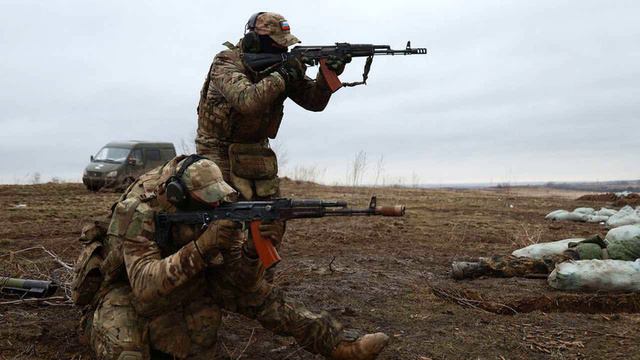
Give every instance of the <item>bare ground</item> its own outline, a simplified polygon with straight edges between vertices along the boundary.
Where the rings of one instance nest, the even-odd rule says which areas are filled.
[[[326,309],[336,315],[344,324],[368,331],[384,331],[393,338],[380,359],[509,359],[640,358],[640,318],[637,314],[640,302],[635,295],[597,296],[590,294],[562,294],[547,287],[543,279],[484,279],[455,282],[448,277],[451,260],[507,253],[518,247],[532,243],[604,233],[598,224],[544,222],[544,215],[553,209],[583,206],[600,207],[608,204],[573,200],[582,194],[529,189],[477,190],[456,190],[384,189],[329,187],[306,183],[284,182],[283,195],[289,197],[344,199],[356,206],[366,206],[369,196],[375,192],[383,204],[403,203],[408,206],[405,218],[351,218],[292,221],[289,225],[276,282],[314,310]],[[88,192],[79,184],[48,184],[24,186],[0,186],[0,276],[25,277],[68,281],[69,273],[53,256],[40,249],[21,250],[43,245],[63,262],[73,263],[79,249],[78,235],[83,222],[106,213],[118,194]],[[46,302],[7,303],[12,299],[0,299],[0,359],[25,358],[92,358],[88,349],[78,341],[76,325],[80,314],[78,309],[65,303],[63,291],[58,291],[58,298]],[[229,359],[317,359],[294,344],[291,338],[275,336],[252,321],[231,314],[225,317],[218,348],[219,357]]]

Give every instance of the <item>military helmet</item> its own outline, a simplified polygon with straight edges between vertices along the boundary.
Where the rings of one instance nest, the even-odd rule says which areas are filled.
[[[286,47],[302,42],[290,32],[290,27],[288,22],[282,15],[271,12],[260,12],[253,15],[249,20],[246,26],[246,30],[253,31],[259,35],[267,35],[281,46]]]
[[[230,201],[236,192],[233,188],[224,181],[222,173],[218,166],[212,161],[206,158],[196,155],[192,155],[180,160],[175,166],[166,167],[174,169],[165,169],[171,172],[166,184],[167,194],[169,201],[177,205],[183,202],[188,195],[190,197],[200,202],[213,205],[223,200]]]

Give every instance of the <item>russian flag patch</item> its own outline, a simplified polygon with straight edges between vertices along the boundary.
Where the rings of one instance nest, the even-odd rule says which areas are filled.
[[[281,21],[280,24],[281,30],[284,31],[289,31],[290,29],[290,27],[287,21]]]

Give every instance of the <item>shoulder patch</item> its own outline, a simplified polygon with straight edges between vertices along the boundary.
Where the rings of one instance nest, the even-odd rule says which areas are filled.
[[[127,239],[134,239],[138,236],[141,235],[145,236],[154,232],[154,210],[146,203],[140,203],[136,208],[131,221],[126,230],[125,237]]]

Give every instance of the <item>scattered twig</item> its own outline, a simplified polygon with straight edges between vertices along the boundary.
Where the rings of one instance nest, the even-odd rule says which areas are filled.
[[[328,266],[329,269],[331,273],[334,273],[335,271],[332,267],[332,265],[334,262],[336,258],[336,256],[333,256]]]
[[[0,302],[0,305],[5,305],[16,304],[32,302],[43,302],[48,304],[49,305],[63,305],[59,303],[50,303],[51,300],[68,300],[67,297],[63,296],[51,296],[53,297],[39,298],[30,298],[14,300],[2,302]]]
[[[491,313],[500,313],[505,314],[504,309],[508,310],[510,314],[518,314],[517,310],[505,304],[474,299],[469,298],[457,291],[448,291],[438,287],[431,286],[434,295],[446,299],[450,300],[460,305],[469,307]]]
[[[303,347],[299,346],[294,351],[290,353],[285,357],[282,359],[285,360],[289,358],[300,351],[301,349],[302,351]]]
[[[252,328],[252,331],[248,340],[245,346],[242,350],[239,355],[236,359],[238,360],[242,358],[243,355],[251,343],[256,328]]]
[[[48,254],[50,256],[59,264],[68,270],[73,271],[73,266],[61,260],[56,254],[49,250],[44,247],[45,246],[39,245],[41,246],[37,246],[23,249],[15,251],[11,251],[7,254],[0,255],[0,257],[3,257],[8,256],[13,260],[16,254],[28,251],[35,250],[41,250]]]

